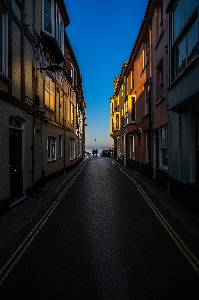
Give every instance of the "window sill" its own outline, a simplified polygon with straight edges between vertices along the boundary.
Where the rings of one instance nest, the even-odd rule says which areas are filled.
[[[168,88],[168,90],[172,88],[187,72],[191,67],[192,69],[192,66],[196,64],[197,61],[199,61],[199,56],[198,56],[194,58],[179,75],[171,82]]]
[[[160,40],[161,40],[164,33],[164,29],[163,31],[159,37],[159,38],[155,46],[155,48],[156,50],[158,46],[160,42]]]
[[[158,170],[164,171],[162,172],[168,173],[168,166],[162,166],[158,168],[160,169]]]
[[[56,159],[48,159],[47,162],[51,162],[56,161]]]
[[[149,116],[149,113],[148,113],[141,118],[143,119]]]
[[[164,97],[163,97],[161,98],[160,99],[158,102],[157,101],[155,105],[158,106],[162,101],[163,103]]]
[[[3,81],[7,83],[11,82],[11,80],[6,77],[1,73],[0,74],[0,79]]]

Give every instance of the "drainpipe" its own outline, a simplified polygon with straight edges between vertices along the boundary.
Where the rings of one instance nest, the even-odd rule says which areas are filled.
[[[149,89],[149,181],[151,177],[151,171],[152,161],[151,159],[152,153],[151,149],[152,145],[152,123],[151,106],[151,97],[152,79],[152,33],[151,22],[149,25],[149,37],[150,55],[150,64],[149,66],[150,70],[149,87],[150,91]]]

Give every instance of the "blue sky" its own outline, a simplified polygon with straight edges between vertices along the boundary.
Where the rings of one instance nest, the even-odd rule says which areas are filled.
[[[113,80],[120,74],[123,63],[128,60],[141,25],[147,6],[148,0],[65,0],[66,7],[70,18],[70,24],[66,29],[71,44],[80,68],[81,76],[82,74],[84,96],[86,101],[86,122],[88,125],[86,128],[86,147],[90,147],[94,148],[101,147],[109,147],[113,146],[113,140],[110,136],[110,105],[109,100],[113,94]]]

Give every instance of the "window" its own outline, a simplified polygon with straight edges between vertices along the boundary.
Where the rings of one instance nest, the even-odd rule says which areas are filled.
[[[130,154],[130,159],[136,160],[135,159],[135,135],[131,135],[133,136],[130,136],[130,147],[131,145]]]
[[[70,160],[76,159],[75,158],[75,139],[70,138],[69,150],[70,156]]]
[[[132,107],[132,121],[135,122],[135,112],[136,114],[135,104],[136,100],[135,102],[135,97],[131,97]]]
[[[75,73],[74,67],[71,63],[71,75],[72,83],[73,87],[74,85],[75,79],[74,81]]]
[[[158,9],[156,16],[157,16],[157,38],[158,40],[161,35],[162,35],[163,31],[163,1],[162,1],[159,6]]]
[[[50,136],[48,136],[47,145],[48,161],[56,160],[56,137]]]
[[[119,130],[119,114],[117,112],[116,117],[116,130]]]
[[[150,87],[148,83],[146,83],[144,87],[145,99],[145,114],[148,114],[149,112],[149,104],[150,106],[149,100],[150,92],[149,94],[150,90]]]
[[[149,163],[149,133],[147,130],[146,135],[146,163]]]
[[[173,12],[173,24],[172,57],[174,64],[174,68],[172,71],[172,79],[175,79],[198,54],[198,13],[196,8],[199,1],[195,0],[191,1],[187,0],[180,0],[177,4]]]
[[[52,35],[54,35],[54,29],[53,31],[54,25],[54,0],[43,0],[43,30],[49,34]]]
[[[158,92],[157,97],[157,102],[162,99],[163,99],[163,61],[161,61],[157,69],[157,94]]]
[[[144,62],[145,66],[148,64],[149,60],[149,37],[148,35],[145,41],[145,55]]]
[[[59,135],[59,157],[62,157],[62,135]]]
[[[160,158],[160,165],[163,167],[168,167],[168,126],[166,126],[160,129],[160,140],[161,138],[160,145],[160,151],[161,149],[160,153],[161,157]]]
[[[8,44],[7,38],[8,34],[7,33],[7,15],[5,11],[0,7],[0,73],[4,75],[5,76],[7,76],[7,42]]]
[[[46,74],[45,87],[45,105],[50,108],[50,109],[55,110],[55,84],[53,80]]]
[[[125,103],[125,125],[129,124],[128,123],[128,100],[126,100]]]
[[[73,127],[74,125],[74,106],[72,102],[70,104],[70,122]]]
[[[56,9],[56,39],[63,53],[64,49],[64,24],[59,11],[58,6]]]

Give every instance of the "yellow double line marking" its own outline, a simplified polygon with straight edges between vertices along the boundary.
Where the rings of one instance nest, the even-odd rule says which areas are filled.
[[[199,276],[199,261],[195,256],[184,243],[175,231],[163,216],[157,208],[152,202],[141,187],[133,177],[132,177],[126,172],[120,168],[120,169],[135,185],[139,191],[140,193],[146,201],[149,206],[161,223],[169,234],[172,239],[186,258],[194,269]]]
[[[56,200],[51,206],[45,214],[40,220],[37,224],[27,236],[17,249],[6,263],[2,268],[0,271],[0,276],[2,276],[0,280],[0,287],[4,281],[8,276],[13,269],[14,267],[23,255],[24,253],[33,241],[51,215],[62,199],[74,182],[78,176],[82,171],[83,167],[80,168],[80,169],[62,192]]]

